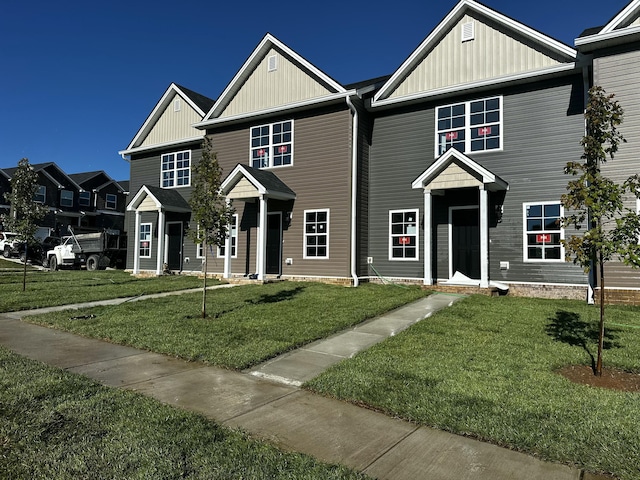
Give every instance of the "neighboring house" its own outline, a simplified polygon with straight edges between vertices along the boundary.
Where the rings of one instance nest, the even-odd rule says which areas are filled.
[[[83,189],[78,196],[78,205],[82,214],[81,221],[81,227],[116,230],[121,232],[126,231],[124,218],[127,199],[126,191],[122,186],[103,171],[94,171],[68,175]]]
[[[628,142],[621,145],[613,160],[602,165],[602,173],[620,183],[630,176],[638,173],[640,169],[640,81],[640,0],[633,0],[603,26],[585,30],[575,42],[579,52],[590,58],[592,66],[591,74],[592,84],[602,86],[607,92],[613,94],[624,110],[624,118],[620,130]],[[605,268],[605,287],[614,291],[621,298],[627,295],[631,298],[640,299],[640,270],[628,267],[619,262],[609,262]],[[638,200],[630,195],[624,204],[628,208],[638,210]]]
[[[560,200],[569,179],[562,173],[566,162],[581,157],[579,142],[584,133],[584,91],[583,72],[574,49],[472,0],[461,0],[376,93],[370,108],[375,116],[369,166],[369,253],[373,274],[398,280],[419,281],[427,285],[458,282],[453,277],[458,271],[473,280],[473,284],[485,288],[494,280],[508,285],[513,293],[586,298],[588,279],[581,268],[565,261],[560,240],[568,234],[559,226],[564,213]]]
[[[148,271],[160,274],[167,268],[177,271],[201,271],[201,262],[198,258],[198,248],[186,239],[185,232],[190,222],[190,209],[188,203],[192,187],[192,165],[200,159],[204,132],[191,126],[203,119],[213,104],[213,100],[178,85],[171,83],[126,149],[118,153],[130,162],[130,199],[127,207],[126,228],[129,236],[127,258],[127,267],[135,272]]]
[[[10,210],[10,205],[4,195],[11,191],[10,179],[10,175],[0,168],[0,215],[8,214]],[[1,222],[0,218],[0,227],[2,227]],[[5,228],[0,228],[1,231]]]
[[[38,181],[39,187],[36,193],[35,200],[49,206],[49,211],[39,225],[44,229],[49,230],[52,235],[60,236],[66,234],[69,226],[73,227],[81,225],[83,215],[79,205],[79,196],[83,189],[53,162],[30,165],[38,175]],[[17,167],[5,168],[3,170],[10,179]]]

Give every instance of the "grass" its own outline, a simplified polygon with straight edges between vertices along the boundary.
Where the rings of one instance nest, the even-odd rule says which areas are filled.
[[[197,293],[81,310],[73,313],[62,312],[30,317],[30,321],[62,329],[85,336],[99,338],[193,361],[200,361],[232,369],[244,369],[302,345],[344,329],[426,295],[419,287],[406,288],[369,284],[354,288],[314,283],[281,282],[263,285],[250,285],[210,291],[207,295],[208,318],[201,319],[201,294]],[[91,315],[96,318],[79,319],[69,318]]]
[[[301,454],[286,453],[264,442],[253,440],[242,434],[223,427],[199,415],[178,410],[129,391],[122,391],[101,386],[83,377],[64,372],[15,355],[0,346],[0,474],[1,478],[22,479],[168,479],[180,478],[195,479],[363,479],[368,477],[339,466],[327,465]]]
[[[0,270],[16,270],[23,271],[24,267],[24,265],[23,264],[10,261],[3,258],[0,258]],[[27,267],[27,271],[32,271],[34,267],[28,266]]]
[[[369,406],[420,424],[475,437],[536,455],[548,460],[577,465],[594,472],[610,472],[622,479],[640,479],[640,393],[625,393],[574,384],[554,372],[567,364],[591,364],[596,348],[598,308],[579,302],[505,297],[493,298],[476,296],[459,302],[400,334],[332,368],[306,385],[310,389],[323,394]],[[640,307],[610,307],[606,311],[609,324],[603,365],[640,373]]]
[[[27,275],[26,291],[22,292],[22,272],[0,274],[0,312],[13,311],[116,298],[201,287],[203,281],[194,276],[179,275],[144,278],[136,277],[121,270],[109,270],[89,272],[84,270],[65,270],[60,272],[42,271],[30,271]],[[208,284],[214,285],[214,281],[208,279]]]

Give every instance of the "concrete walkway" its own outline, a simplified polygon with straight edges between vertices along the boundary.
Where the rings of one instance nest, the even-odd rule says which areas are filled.
[[[436,294],[430,297],[330,338],[261,365],[248,374],[188,362],[133,348],[116,345],[22,322],[20,318],[28,313],[42,313],[60,308],[0,314],[0,343],[19,354],[96,380],[106,385],[136,391],[177,407],[198,412],[222,424],[249,432],[282,447],[311,455],[323,461],[345,465],[380,479],[479,480],[502,480],[524,478],[532,480],[564,479],[573,480],[596,478],[570,467],[541,461],[527,455],[478,441],[413,424],[343,402],[322,397],[300,389],[295,386],[321,372],[325,367],[351,355],[403,329],[456,300],[455,296]],[[110,304],[129,300],[121,299],[96,304]]]

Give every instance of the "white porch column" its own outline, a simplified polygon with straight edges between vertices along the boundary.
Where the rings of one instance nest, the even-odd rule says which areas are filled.
[[[258,234],[257,257],[257,270],[258,280],[265,281],[266,263],[266,249],[267,227],[267,200],[265,195],[261,195],[259,202],[259,211]]]
[[[488,236],[489,224],[488,199],[488,192],[484,185],[479,188],[480,200],[480,216],[479,220],[480,238],[480,288],[489,288],[489,240]]]
[[[424,285],[433,285],[432,268],[432,210],[432,197],[431,190],[424,189],[424,194],[424,281],[423,279]]]
[[[231,277],[231,253],[232,255],[231,248],[231,231],[232,225],[227,223],[227,235],[225,239],[225,248],[224,267],[223,278],[227,279]],[[229,207],[231,202],[227,197],[226,202],[227,207]]]
[[[157,265],[156,275],[161,275],[163,272],[164,251],[165,243],[164,233],[165,215],[164,211],[161,208],[158,212],[158,223],[157,228],[158,232]]]
[[[135,216],[135,220],[134,241],[135,239],[134,248],[134,255],[133,274],[140,274],[140,229],[141,213],[136,209]]]

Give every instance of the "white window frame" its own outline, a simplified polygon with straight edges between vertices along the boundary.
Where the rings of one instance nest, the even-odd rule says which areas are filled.
[[[111,194],[107,193],[105,196],[105,208],[111,210],[116,210],[117,208],[117,195],[115,194]],[[111,196],[112,200],[110,202],[110,198]],[[112,206],[109,205],[111,204]]]
[[[161,160],[160,185],[163,188],[179,188],[191,186],[191,170],[193,158],[191,149],[161,154]],[[188,172],[186,183],[178,184],[179,172]],[[188,167],[178,167],[178,162],[184,162],[188,160]],[[188,159],[183,158],[185,154],[188,154]],[[170,167],[171,162],[173,162],[173,167]],[[183,157],[178,159],[179,155]],[[185,178],[184,176],[180,178]]]
[[[419,229],[420,225],[419,214],[419,209],[399,209],[395,210],[389,210],[388,231],[388,257],[389,261],[419,261],[420,257],[420,248]],[[410,237],[415,236],[415,250],[416,252],[415,257],[404,257],[400,258],[392,256],[394,247],[393,242],[393,238],[406,237]],[[404,232],[400,234],[396,233],[393,233],[393,215],[399,213],[403,214],[413,213],[415,217],[415,232],[413,233]],[[406,222],[403,220],[402,225]]]
[[[91,192],[87,191],[82,191],[84,192],[79,192],[78,199],[78,205],[81,206],[86,207],[90,207],[91,205]]]
[[[294,166],[294,119],[277,122],[253,126],[249,130],[249,166],[262,169],[277,168],[284,168]],[[289,122],[291,126],[290,133],[290,141],[282,142],[274,142],[274,132],[274,127],[278,125],[283,125]],[[290,152],[280,152],[289,154],[291,159],[289,164],[274,165],[274,157],[278,154],[277,150],[284,148],[288,145]],[[256,136],[255,138],[265,138],[268,134],[268,141],[259,145],[254,145],[254,130],[257,129],[267,129],[267,134]],[[258,155],[255,160],[262,158],[258,167],[254,166],[254,151]],[[263,152],[262,156],[259,152]]]
[[[74,199],[74,192],[70,190],[62,189],[64,190],[60,190],[60,206],[63,207],[73,207]],[[69,205],[63,202],[64,198],[63,196],[66,192],[70,194],[70,200],[69,198],[65,199],[70,201]]]
[[[544,207],[550,205],[559,205],[560,209],[560,213],[559,217],[560,221],[564,216],[564,207],[560,201],[546,201],[542,202],[529,202],[523,203],[523,261],[526,263],[565,263],[565,250],[561,241],[559,247],[560,249],[560,258],[556,259],[536,258],[529,258],[528,247],[529,249],[528,239],[528,235],[533,234],[538,234],[542,235],[547,234],[560,234],[560,240],[565,240],[565,229],[561,226],[559,230],[544,229],[544,220],[543,221],[543,227],[541,231],[533,230],[528,230],[527,219],[527,208],[533,206],[541,206],[543,209],[543,216],[540,218],[544,219],[544,212]]]
[[[318,260],[329,259],[330,237],[330,209],[310,209],[304,211],[303,240],[303,258],[305,259]],[[308,241],[310,237],[324,237],[326,240],[325,245],[326,252],[324,256],[320,255],[308,255],[307,250],[308,247],[316,247],[316,252],[318,245],[309,245]],[[308,223],[307,218],[307,213],[314,213],[316,219],[314,223],[316,227],[320,223],[326,223],[325,232],[318,233],[318,231],[312,232],[307,232]],[[317,213],[326,213],[326,222],[318,222],[317,217]]]
[[[233,214],[232,216],[233,220],[231,224],[230,238],[231,242],[231,258],[237,258],[237,251],[238,229],[238,214]],[[223,245],[223,247],[217,247],[217,256],[224,259],[225,254],[225,250]]]
[[[42,203],[42,204],[46,203],[46,186],[42,185],[38,185],[38,187],[35,193],[33,198],[34,202]]]
[[[503,151],[504,133],[503,123],[504,117],[504,108],[503,95],[495,96],[439,106],[435,108],[434,129],[435,133],[434,154],[435,158],[439,157],[452,147],[445,148],[441,152],[440,143],[440,138],[442,135],[455,134],[455,131],[464,131],[464,149],[461,153],[470,154],[480,154],[490,152]],[[497,99],[499,103],[498,109],[500,118],[498,122],[488,122],[471,126],[471,104],[477,102],[494,100]],[[473,129],[490,128],[497,125],[499,129],[499,147],[490,149],[472,150],[472,133]],[[464,105],[464,126],[439,129],[439,110],[452,107]],[[459,115],[458,118],[463,118]]]
[[[152,250],[152,223],[140,223],[140,229],[138,233],[138,239],[137,246],[138,250],[139,258],[151,258]],[[149,246],[144,248],[148,248],[148,255],[142,255],[141,249],[142,249],[141,243],[148,240]],[[148,232],[144,232],[146,237],[142,238],[143,232],[143,228],[145,231],[148,227]]]

